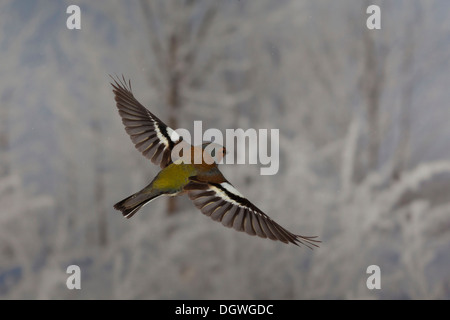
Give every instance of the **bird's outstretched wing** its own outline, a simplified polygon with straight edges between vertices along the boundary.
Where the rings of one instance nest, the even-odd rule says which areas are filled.
[[[162,168],[171,163],[171,152],[173,147],[183,139],[172,129],[165,124],[135,99],[132,92],[130,80],[127,82],[123,76],[121,80],[119,77],[114,78],[111,76],[113,82],[111,83],[117,107],[126,131],[129,135],[135,146],[143,155]]]
[[[227,181],[219,183],[204,182],[195,177],[191,177],[189,183],[184,189],[188,191],[188,195],[198,209],[204,214],[230,228],[232,227],[236,230],[245,232],[250,235],[256,235],[263,238],[267,238],[297,245],[304,245],[311,249],[313,246],[318,247],[319,241],[312,237],[296,235],[283,228],[249,201],[236,189]]]

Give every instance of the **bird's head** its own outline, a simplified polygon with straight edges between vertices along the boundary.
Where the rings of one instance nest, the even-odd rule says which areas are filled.
[[[211,157],[217,165],[218,164],[219,164],[223,158],[224,158],[227,153],[226,148],[223,146],[219,144],[212,142],[205,142],[202,144],[203,156],[206,157]]]

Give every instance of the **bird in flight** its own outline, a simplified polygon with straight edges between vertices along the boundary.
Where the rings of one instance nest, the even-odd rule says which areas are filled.
[[[218,163],[226,153],[225,147],[208,152],[209,142],[197,147],[188,145],[192,150],[190,159],[172,159],[172,151],[179,143],[187,143],[172,129],[165,124],[139,102],[135,98],[132,92],[131,82],[123,79],[111,77],[113,90],[117,107],[126,131],[137,149],[147,158],[162,169],[152,181],[145,188],[115,204],[114,208],[122,212],[123,216],[130,218],[145,205],[156,198],[163,196],[175,196],[183,194],[187,194],[197,208],[204,214],[221,223],[225,226],[248,234],[296,245],[304,245],[310,248],[317,247],[319,242],[316,236],[303,236],[294,234],[282,227],[248,200],[231,184],[227,181],[218,168]],[[200,151],[204,158],[210,161],[194,161],[194,156],[196,149]],[[209,160],[215,156],[215,161]]]

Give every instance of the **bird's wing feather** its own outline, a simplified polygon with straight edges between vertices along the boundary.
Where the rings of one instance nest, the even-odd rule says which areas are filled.
[[[199,180],[195,177],[190,177],[191,182],[183,189],[188,190],[188,195],[198,209],[204,214],[221,223],[225,226],[240,231],[245,232],[250,235],[256,235],[263,238],[268,238],[272,240],[278,240],[285,243],[302,244],[312,249],[313,246],[318,247],[319,241],[314,239],[317,237],[309,237],[297,235],[290,232],[278,224],[249,201],[236,189],[227,181],[219,183],[210,183]]]
[[[127,82],[123,76],[121,80],[119,77],[112,78],[113,82],[111,83],[117,107],[126,131],[129,135],[135,146],[143,155],[162,168],[171,163],[171,152],[174,146],[182,140],[180,136],[172,129],[165,124],[140,103],[135,98],[132,92],[130,80]]]

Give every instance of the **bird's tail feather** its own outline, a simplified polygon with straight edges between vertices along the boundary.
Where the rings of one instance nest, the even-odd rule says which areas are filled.
[[[122,212],[123,216],[129,219],[146,204],[149,202],[162,195],[162,193],[158,192],[146,192],[140,191],[130,196],[115,204],[114,208]]]

